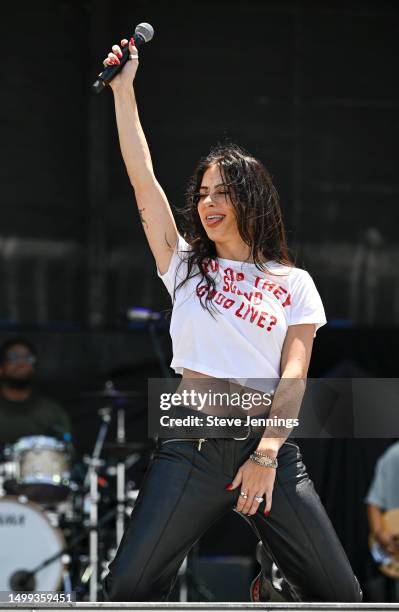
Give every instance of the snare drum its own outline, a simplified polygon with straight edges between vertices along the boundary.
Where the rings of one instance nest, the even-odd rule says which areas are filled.
[[[0,499],[0,591],[55,591],[61,586],[63,570],[62,560],[59,558],[41,569],[25,583],[23,578],[47,559],[63,550],[65,543],[62,533],[57,529],[51,526],[41,508],[30,502],[22,503],[15,497],[7,496]]]
[[[70,489],[70,455],[66,447],[65,443],[54,438],[45,436],[30,436],[21,438],[9,448],[7,453],[14,472],[12,478],[8,473],[8,481],[4,482],[4,487],[7,491],[17,495],[24,495],[29,499],[41,503],[48,503],[62,501],[67,497]]]

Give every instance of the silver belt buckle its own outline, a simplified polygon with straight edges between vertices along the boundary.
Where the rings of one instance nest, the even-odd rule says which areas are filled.
[[[248,428],[248,431],[246,436],[242,438],[238,437],[234,437],[233,439],[239,441],[243,441],[248,439],[250,435],[251,427],[251,425],[249,424],[247,425],[243,425]]]

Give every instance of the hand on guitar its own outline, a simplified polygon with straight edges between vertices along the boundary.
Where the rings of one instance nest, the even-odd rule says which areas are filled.
[[[383,529],[375,534],[375,538],[382,548],[388,553],[392,555],[399,555],[399,535],[388,531]]]

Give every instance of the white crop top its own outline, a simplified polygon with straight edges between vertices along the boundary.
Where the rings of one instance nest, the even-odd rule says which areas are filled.
[[[171,320],[170,331],[173,348],[171,367],[179,374],[186,368],[218,378],[238,380],[249,378],[280,378],[280,363],[283,344],[289,324],[315,323],[315,331],[326,323],[324,308],[314,282],[308,272],[298,268],[291,268],[275,262],[268,262],[267,266],[273,274],[268,275],[249,263],[217,258],[207,264],[209,273],[215,278],[217,291],[212,300],[219,312],[214,311],[214,317],[201,306],[196,287],[201,276],[197,274],[176,291]],[[186,258],[191,246],[179,235],[167,273],[159,275],[173,300],[174,288],[185,278],[187,269]],[[206,291],[206,280],[198,288],[199,294]]]

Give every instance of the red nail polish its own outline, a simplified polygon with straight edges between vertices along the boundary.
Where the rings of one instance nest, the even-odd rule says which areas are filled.
[[[232,490],[233,486],[233,484],[231,483],[225,487],[225,490],[230,490],[228,491]]]
[[[135,42],[134,37],[131,37],[130,42],[131,45],[135,46]]]
[[[117,52],[117,54],[118,58],[122,58],[122,53],[121,52]]]
[[[266,511],[265,510],[264,515],[268,517],[270,515],[270,511]]]

